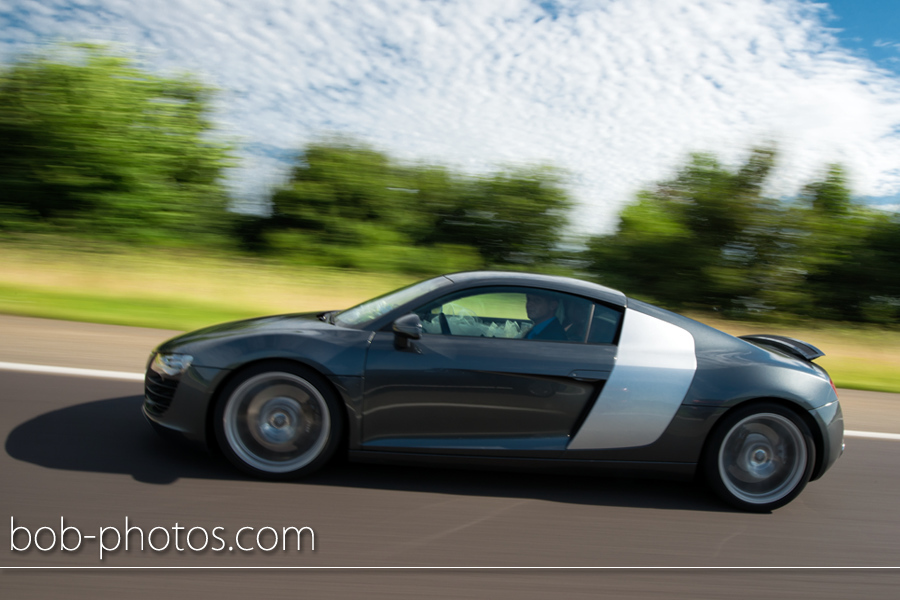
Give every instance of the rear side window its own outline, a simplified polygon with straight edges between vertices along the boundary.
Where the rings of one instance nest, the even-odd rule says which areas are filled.
[[[615,343],[619,328],[622,316],[621,312],[610,307],[600,304],[594,304],[594,312],[592,316],[587,342],[594,344],[611,344]]]

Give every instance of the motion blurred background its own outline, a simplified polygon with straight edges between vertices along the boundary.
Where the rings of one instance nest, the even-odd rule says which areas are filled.
[[[14,0],[0,4],[0,312],[179,329],[261,314],[342,308],[425,276],[467,269],[520,269],[588,278],[739,333],[759,329],[785,331],[822,346],[838,385],[900,392],[900,167],[900,49],[898,5],[889,1],[809,3],[801,0],[529,2],[255,2],[245,6],[217,0],[130,3]]]

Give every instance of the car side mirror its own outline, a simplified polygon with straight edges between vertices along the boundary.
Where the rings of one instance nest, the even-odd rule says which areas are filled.
[[[407,339],[420,339],[424,330],[420,317],[414,313],[410,313],[395,320],[393,324],[393,330],[397,335]]]

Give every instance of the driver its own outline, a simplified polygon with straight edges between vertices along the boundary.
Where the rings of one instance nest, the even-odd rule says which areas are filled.
[[[556,313],[560,300],[549,294],[538,292],[533,292],[526,295],[526,311],[529,319],[533,321],[534,325],[524,337],[524,339],[567,341],[568,337],[562,325],[556,317]]]

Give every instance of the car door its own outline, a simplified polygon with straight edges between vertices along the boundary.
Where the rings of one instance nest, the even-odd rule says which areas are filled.
[[[362,449],[487,455],[517,453],[523,456],[550,455],[563,451],[611,372],[616,352],[613,342],[620,312],[589,300],[553,292],[556,322],[542,328],[547,336],[551,331],[564,332],[553,339],[526,339],[538,324],[529,319],[526,306],[535,289],[494,287],[471,290],[439,299],[414,311],[423,322],[424,332],[419,339],[402,340],[392,331],[376,331],[368,350],[365,373],[361,436]],[[598,308],[604,311],[607,333],[589,333],[590,324],[600,322]]]

